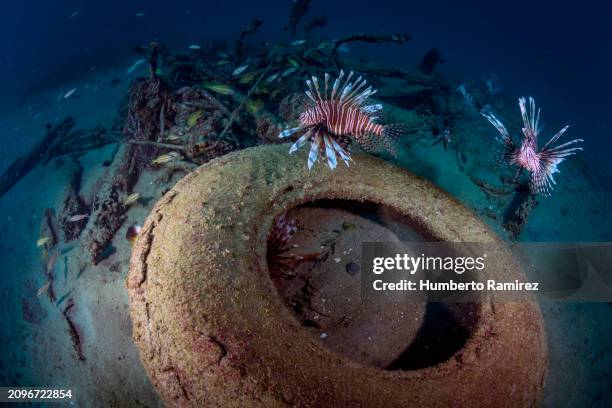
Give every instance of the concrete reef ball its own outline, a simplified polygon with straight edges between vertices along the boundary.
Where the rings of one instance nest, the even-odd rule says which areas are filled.
[[[134,247],[127,281],[133,325],[133,336],[148,374],[167,405],[202,407],[431,407],[435,406],[530,407],[538,404],[546,375],[547,351],[541,314],[536,302],[495,303],[487,299],[478,304],[478,319],[465,346],[446,361],[430,367],[408,371],[383,369],[359,364],[328,349],[299,323],[278,295],[267,270],[266,243],[275,218],[290,209],[317,199],[365,201],[385,206],[409,217],[419,228],[438,240],[472,242],[500,242],[494,233],[460,203],[430,183],[391,164],[372,157],[356,154],[350,168],[340,165],[333,172],[320,163],[308,172],[305,153],[289,156],[287,144],[251,148],[223,156],[194,170],[159,200],[149,216]],[[512,277],[525,279],[511,255],[497,259],[509,268]]]

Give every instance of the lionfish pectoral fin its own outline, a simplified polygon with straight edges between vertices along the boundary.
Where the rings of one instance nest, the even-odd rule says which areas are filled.
[[[545,196],[549,196],[554,184],[556,184],[553,175],[558,172],[558,165],[565,159],[561,157],[552,157],[541,153],[537,155],[540,162],[540,166],[539,169],[531,174],[531,188],[534,193],[540,194]]]
[[[323,136],[324,140],[326,153],[328,164],[329,167],[333,170],[337,167],[337,163],[336,154],[335,150],[330,140],[330,136],[329,135],[325,135]]]
[[[567,125],[557,132],[542,148],[542,150],[549,148],[547,147],[554,143],[568,130],[569,126],[570,125]],[[575,140],[579,140],[581,139],[577,139]]]
[[[294,128],[289,128],[284,130],[279,133],[279,138],[285,138],[289,137],[303,129],[302,127],[296,127]]]
[[[310,153],[309,151],[308,161],[307,165],[309,170],[311,170],[315,162],[317,161],[321,147],[321,139],[322,141],[321,135],[317,133],[313,139],[312,138]]]
[[[338,144],[334,138],[330,138],[332,146],[333,146],[335,150],[347,166],[349,166],[349,162],[353,160],[352,159],[339,143]]]
[[[290,155],[291,154],[295,152],[301,147],[310,139],[312,132],[310,129],[308,132],[307,132],[298,139],[291,147],[289,151]]]
[[[508,131],[501,121],[491,112],[490,108],[482,109],[480,113],[498,130],[500,136],[499,140],[507,145],[515,146],[511,138]]]

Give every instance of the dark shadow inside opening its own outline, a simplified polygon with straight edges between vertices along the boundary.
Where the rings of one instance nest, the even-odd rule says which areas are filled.
[[[410,218],[391,208],[374,203],[349,200],[317,200],[289,210],[273,227],[268,243],[268,264],[272,280],[285,304],[301,324],[331,350],[359,363],[389,370],[413,370],[433,366],[446,361],[465,346],[478,319],[479,305],[467,303],[428,303],[408,298],[400,303],[362,301],[361,296],[361,243],[404,241],[421,242],[438,240]]]

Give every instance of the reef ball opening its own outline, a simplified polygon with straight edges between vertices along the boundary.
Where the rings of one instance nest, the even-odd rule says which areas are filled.
[[[440,240],[424,231],[408,216],[384,205],[368,201],[318,198],[292,207],[276,219],[269,234],[267,258],[270,276],[284,304],[301,324],[331,350],[358,363],[388,370],[413,370],[433,366],[446,361],[465,346],[476,324],[479,311],[478,304],[427,303],[408,295],[403,302],[377,302],[363,299],[361,293],[361,242],[434,241]],[[286,238],[279,243],[279,235]]]

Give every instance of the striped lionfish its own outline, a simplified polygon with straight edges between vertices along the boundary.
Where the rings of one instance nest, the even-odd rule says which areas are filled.
[[[330,88],[330,75],[325,73],[323,90],[319,84],[319,79],[315,76],[307,80],[306,84],[308,88],[305,92],[310,101],[304,112],[299,115],[299,127],[286,129],[279,133],[279,138],[285,138],[300,132],[305,132],[291,147],[289,153],[293,153],[310,140],[311,146],[308,161],[308,166],[310,170],[318,158],[321,151],[325,149],[328,166],[332,169],[336,169],[338,155],[347,166],[352,159],[347,151],[351,138],[355,140],[366,150],[371,150],[377,147],[378,143],[382,143],[390,152],[395,153],[393,141],[402,134],[402,125],[382,125],[375,122],[377,118],[372,115],[382,110],[382,104],[366,104],[367,99],[378,92],[370,86],[366,88],[366,80],[359,76],[354,82],[350,82],[353,76],[352,70],[344,81],[344,71],[340,71],[339,75]]]
[[[530,97],[528,107],[526,98],[519,98],[519,104],[524,125],[522,129],[523,135],[520,146],[516,144],[503,124],[490,110],[486,109],[481,112],[498,131],[505,146],[505,150],[502,160],[505,164],[519,166],[517,177],[522,169],[527,170],[531,175],[530,187],[533,193],[544,195],[549,195],[555,182],[552,174],[558,172],[557,166],[567,157],[582,149],[578,147],[567,148],[568,146],[584,141],[580,139],[576,139],[557,146],[552,146],[566,131],[570,126],[566,126],[556,133],[540,150],[537,139],[541,130],[540,122],[540,109],[536,111],[535,100]]]

